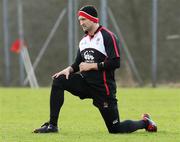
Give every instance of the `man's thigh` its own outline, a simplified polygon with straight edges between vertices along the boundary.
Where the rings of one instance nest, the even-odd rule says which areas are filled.
[[[66,79],[65,75],[62,75],[57,78],[57,80],[56,80],[59,85],[61,84],[61,87],[63,87],[63,89],[71,93],[76,96],[78,96],[82,99],[88,98],[92,98],[91,95],[89,86],[82,76],[80,74],[76,73],[74,74],[70,74],[68,79]]]

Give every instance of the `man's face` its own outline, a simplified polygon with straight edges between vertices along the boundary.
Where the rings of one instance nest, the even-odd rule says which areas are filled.
[[[78,19],[82,28],[84,32],[89,31],[91,31],[92,30],[93,22],[86,18],[82,16],[79,16]]]

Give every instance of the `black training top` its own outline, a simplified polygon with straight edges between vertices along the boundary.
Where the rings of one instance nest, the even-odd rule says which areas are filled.
[[[104,27],[100,26],[95,33],[93,37],[87,34],[83,37],[79,44],[79,47],[75,62],[70,66],[74,69],[74,73],[79,71],[79,65],[81,62],[92,63],[98,63],[98,70],[94,70],[83,72],[80,73],[89,84],[91,86],[95,89],[107,95],[112,95],[116,93],[116,85],[114,77],[114,73],[115,69],[120,67],[120,53],[119,44],[117,38],[114,33],[113,33]]]

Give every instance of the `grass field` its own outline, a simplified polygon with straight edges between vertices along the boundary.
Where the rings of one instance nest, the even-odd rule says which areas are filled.
[[[171,88],[159,88],[155,89],[149,88],[119,88],[117,95],[119,105],[119,109],[121,116],[121,120],[130,119],[139,120],[142,113],[149,112],[158,125],[158,133],[149,133],[142,130],[129,134],[109,134],[107,131],[103,121],[97,109],[92,106],[92,100],[84,100],[82,101],[66,92],[65,97],[65,102],[61,112],[61,115],[59,121],[60,132],[56,134],[33,134],[32,130],[40,126],[44,122],[48,120],[49,114],[49,96],[50,88],[44,88],[36,90],[15,88],[0,88],[0,142],[179,142],[180,140],[180,89]]]

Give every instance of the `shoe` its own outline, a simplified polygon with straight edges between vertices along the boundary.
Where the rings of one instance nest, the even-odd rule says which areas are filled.
[[[34,130],[33,133],[54,133],[58,132],[58,127],[56,126],[51,125],[53,124],[49,124],[49,122],[45,122],[47,123],[44,123],[41,127]]]
[[[147,125],[146,129],[145,127],[146,131],[151,132],[157,132],[157,126],[155,122],[151,119],[149,114],[143,114],[142,117],[144,121]]]

